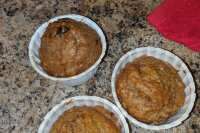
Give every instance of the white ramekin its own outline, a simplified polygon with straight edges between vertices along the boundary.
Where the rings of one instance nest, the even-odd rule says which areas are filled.
[[[72,97],[62,101],[62,102],[54,107],[53,107],[51,111],[47,113],[42,122],[38,130],[38,133],[48,133],[50,130],[55,121],[66,111],[70,109],[75,107],[90,106],[90,107],[95,106],[100,106],[113,113],[117,120],[116,122],[121,129],[121,133],[129,133],[129,128],[127,123],[124,117],[116,106],[112,103],[105,99],[99,97],[93,96],[75,96],[77,97]]]
[[[187,118],[192,110],[195,100],[196,96],[195,91],[195,86],[193,78],[189,70],[183,61],[178,57],[172,53],[166,50],[158,48],[150,47],[141,47],[130,51],[120,58],[115,67],[112,74],[111,84],[112,88],[112,93],[115,101],[120,110],[123,114],[131,123],[136,125],[137,126],[147,129],[154,130],[168,129],[179,125]],[[178,112],[164,123],[159,125],[153,125],[144,123],[140,121],[139,121],[132,116],[127,113],[127,112],[122,106],[117,96],[115,87],[116,77],[123,68],[124,68],[126,64],[143,55],[152,56],[154,57],[162,60],[169,63],[177,70],[185,85],[185,100],[184,104]]]
[[[71,15],[66,15],[55,17],[51,19],[43,24],[37,29],[32,37],[30,42],[29,45],[29,58],[32,66],[38,73],[46,78],[56,81],[60,81],[65,83],[66,85],[71,86],[79,85],[85,82],[95,75],[98,66],[104,57],[106,50],[106,40],[103,32],[101,29],[95,22],[88,18],[84,16],[73,14],[69,14]],[[60,78],[48,75],[43,69],[41,65],[40,66],[39,50],[41,42],[41,38],[47,27],[49,23],[51,23],[64,18],[69,18],[74,20],[79,21],[86,24],[90,27],[96,31],[100,38],[102,47],[102,51],[100,56],[98,60],[89,68],[85,71],[77,75],[70,77],[68,77]]]

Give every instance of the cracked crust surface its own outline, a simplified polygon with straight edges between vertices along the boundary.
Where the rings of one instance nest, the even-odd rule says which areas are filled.
[[[73,108],[69,110],[64,112],[58,119],[54,124],[50,132],[51,133],[120,133],[119,127],[118,127],[116,123],[116,119],[111,112],[109,112],[103,108],[99,106],[92,107],[88,107],[84,106],[85,107],[81,107]]]
[[[147,56],[143,56],[136,59],[132,62],[126,65],[124,69],[120,73],[117,78],[116,87],[118,97],[122,105],[128,112],[131,115],[142,122],[158,124],[163,122],[176,113],[183,104],[184,102],[184,85],[180,77],[175,69],[169,64],[153,57]]]

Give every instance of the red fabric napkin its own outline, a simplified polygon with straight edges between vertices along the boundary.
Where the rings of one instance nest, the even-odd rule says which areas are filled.
[[[165,0],[164,2],[149,14],[148,18],[147,18],[150,24],[154,26],[163,36],[167,38],[175,41],[185,45],[186,46],[196,51],[200,51],[200,0]]]

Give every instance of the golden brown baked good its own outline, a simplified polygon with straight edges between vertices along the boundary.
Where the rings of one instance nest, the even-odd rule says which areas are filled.
[[[117,77],[116,84],[116,89],[118,98],[122,105],[127,111],[131,115],[140,121],[148,123],[159,124],[163,122],[176,113],[183,104],[185,95],[184,94],[184,85],[180,77],[175,69],[169,64],[153,57],[147,56],[143,56],[136,59],[132,62],[126,65],[124,69],[120,73]]]
[[[92,107],[88,107],[84,106],[85,107],[81,107],[73,108],[69,110],[64,112],[58,119],[54,124],[50,131],[50,133],[120,133],[120,129],[119,128],[116,124],[116,118],[113,116],[114,115],[103,108],[99,106]]]
[[[100,56],[101,52],[101,44],[100,39],[96,32],[85,24],[71,19],[62,19],[55,22],[49,24],[41,40],[41,46],[39,51],[40,53],[41,64],[45,71],[50,75],[58,77],[66,77],[73,76],[79,74],[87,69],[91,66],[97,61]]]

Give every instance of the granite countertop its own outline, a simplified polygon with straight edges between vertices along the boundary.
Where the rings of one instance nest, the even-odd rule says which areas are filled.
[[[78,95],[93,95],[103,97],[113,101],[110,81],[113,68],[118,59],[129,50],[142,46],[152,46],[164,48],[176,54],[186,62],[190,68],[196,82],[196,91],[199,96],[200,94],[200,54],[196,53],[181,45],[163,38],[156,30],[147,23],[146,18],[147,14],[157,5],[159,4],[160,0],[77,0],[0,0],[0,133],[32,133],[36,132],[45,114],[55,105],[65,98]],[[70,13],[75,13],[88,16],[97,22],[103,29],[107,37],[109,47],[107,54],[94,77],[86,83],[82,85],[74,87],[68,87],[62,84],[51,81],[44,78],[37,74],[33,69],[30,64],[28,56],[28,45],[31,37],[37,27],[50,18],[59,15],[68,14]],[[181,125],[175,128],[160,132],[194,133],[200,132],[200,99],[197,98],[195,106],[190,117]],[[133,127],[133,132],[151,132],[137,127]]]

